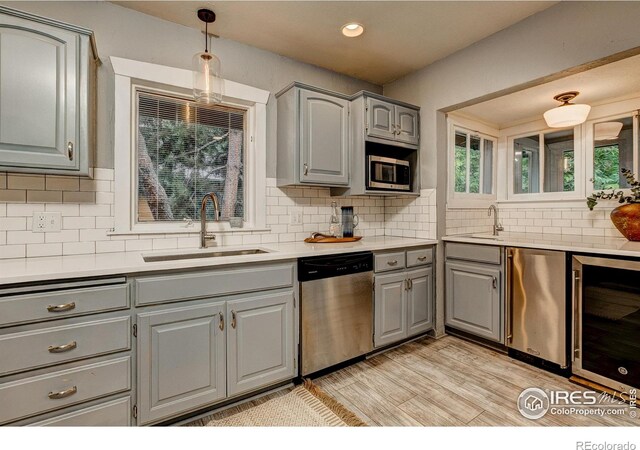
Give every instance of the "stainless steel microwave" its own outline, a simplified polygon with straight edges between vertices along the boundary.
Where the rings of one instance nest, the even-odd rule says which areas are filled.
[[[411,191],[411,168],[410,161],[371,155],[368,155],[368,162],[367,189],[403,191]]]

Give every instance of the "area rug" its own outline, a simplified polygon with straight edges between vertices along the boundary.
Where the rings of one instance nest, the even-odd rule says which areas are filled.
[[[257,405],[241,411],[227,417],[215,418],[221,414],[216,414],[197,420],[185,426],[240,427],[336,427],[367,426],[364,422],[340,403],[322,391],[309,380],[305,380],[304,384],[294,388],[290,392]]]

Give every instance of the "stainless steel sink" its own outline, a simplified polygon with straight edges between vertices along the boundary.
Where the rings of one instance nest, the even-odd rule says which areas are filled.
[[[208,258],[232,256],[249,255],[268,253],[268,251],[260,249],[241,249],[243,250],[214,251],[191,253],[174,254],[154,255],[143,255],[143,260],[146,262],[155,262],[168,261],[192,259]]]
[[[477,239],[481,239],[492,240],[501,241],[503,237],[499,236],[487,235],[471,235],[470,237]]]

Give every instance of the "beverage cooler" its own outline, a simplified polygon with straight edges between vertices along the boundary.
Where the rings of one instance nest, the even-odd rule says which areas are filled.
[[[574,329],[572,341],[573,347],[573,373],[616,390],[628,392],[630,388],[640,388],[640,262],[615,259],[580,256],[573,256],[573,307]]]

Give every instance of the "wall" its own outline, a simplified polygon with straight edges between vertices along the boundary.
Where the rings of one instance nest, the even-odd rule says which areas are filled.
[[[88,28],[94,31],[99,55],[104,64],[98,69],[98,129],[97,168],[113,168],[113,75],[107,57],[115,56],[181,68],[190,69],[193,55],[202,49],[203,41],[201,31],[152,17],[105,1],[82,1],[6,2],[2,1],[3,5]],[[351,94],[364,89],[380,93],[381,87],[233,41],[220,38],[213,41],[213,50],[221,59],[224,78],[270,91],[274,94],[293,81],[299,81],[347,94]],[[267,106],[267,177],[275,177],[276,134],[276,103],[273,94]]]
[[[190,68],[192,55],[202,47],[202,35],[200,31],[162,20],[106,2],[0,2],[4,5],[88,28],[94,31],[99,55],[103,63],[98,70],[98,99],[96,165],[99,169],[94,180],[36,175],[0,174],[0,258],[24,257],[134,250],[148,250],[198,246],[197,234],[109,236],[108,232],[113,226],[114,206],[113,191],[113,73],[109,63],[109,56],[116,56],[181,68]],[[220,234],[219,239],[225,244],[284,242],[303,239],[312,231],[326,230],[329,218],[329,189],[294,188],[282,190],[275,188],[276,144],[276,98],[272,95],[267,106],[267,130],[268,222],[272,232]],[[362,90],[381,92],[381,87],[230,40],[216,39],[213,44],[214,51],[221,58],[225,78],[275,93],[294,80],[349,94]],[[361,219],[360,231],[366,236],[384,235],[384,200],[372,198],[338,199],[341,204],[353,204]],[[61,233],[35,233],[31,232],[33,212],[60,211],[63,217]],[[290,208],[302,208],[305,219],[304,226],[288,225]]]
[[[97,169],[94,180],[66,177],[35,175],[0,174],[0,259],[11,258],[132,251],[164,250],[182,248],[197,248],[199,244],[199,224],[193,224],[193,231],[180,234],[110,235],[114,220],[114,169]],[[328,188],[294,187],[277,188],[275,178],[268,178],[266,190],[267,214],[266,222],[270,230],[265,232],[249,232],[217,233],[217,245],[249,245],[301,241],[315,231],[327,232],[331,212],[330,203],[335,200],[339,206],[352,205],[360,220],[356,234],[367,237],[385,235],[385,202],[396,200],[372,197],[331,198]],[[58,212],[62,215],[61,232],[36,233],[32,231],[33,212]],[[416,216],[398,215],[403,208],[393,206],[393,223],[402,226],[404,220],[414,219]],[[303,225],[290,225],[290,213],[295,210],[303,213]],[[414,206],[411,210],[412,214],[428,215],[428,207]]]

